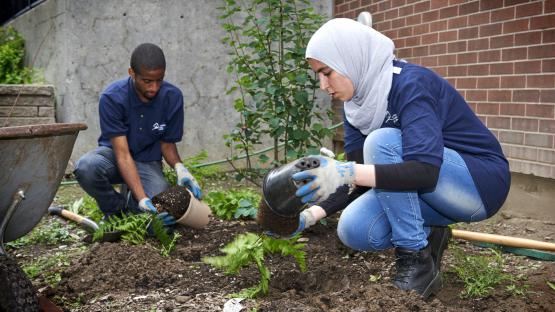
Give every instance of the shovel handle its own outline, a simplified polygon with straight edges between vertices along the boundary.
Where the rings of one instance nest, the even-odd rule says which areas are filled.
[[[555,244],[546,242],[522,238],[483,233],[461,230],[453,229],[452,231],[453,237],[466,240],[483,242],[490,243],[507,246],[514,247],[533,249],[551,251],[555,251]]]
[[[77,214],[65,209],[61,206],[53,206],[48,208],[49,214],[60,216],[64,218],[75,222],[92,232],[98,230],[98,225],[93,221],[85,217],[83,217]]]

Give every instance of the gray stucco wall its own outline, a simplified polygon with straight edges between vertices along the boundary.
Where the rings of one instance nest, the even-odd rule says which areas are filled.
[[[211,160],[228,156],[222,135],[230,131],[238,119],[232,104],[233,96],[225,94],[225,90],[233,83],[225,69],[229,61],[227,48],[220,41],[224,34],[220,26],[217,7],[221,5],[220,0],[198,1],[166,0],[152,1],[130,0],[48,0],[10,23],[25,37],[27,50],[26,61],[29,65],[36,54],[35,66],[43,69],[47,81],[55,86],[57,95],[57,108],[56,117],[58,122],[86,122],[89,129],[80,133],[71,160],[75,160],[87,151],[95,147],[97,138],[100,132],[98,118],[98,95],[111,81],[127,76],[130,55],[134,47],[143,42],[151,42],[160,45],[165,52],[167,61],[166,80],[180,87],[184,93],[185,107],[185,138],[178,146],[183,157],[193,155],[204,149],[208,151]],[[315,1],[316,8],[326,16],[331,16],[332,0]]]

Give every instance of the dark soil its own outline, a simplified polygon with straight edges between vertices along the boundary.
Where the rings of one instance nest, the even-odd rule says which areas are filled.
[[[167,212],[173,216],[177,220],[181,218],[185,213],[189,206],[191,196],[185,187],[179,186],[174,186],[169,189],[153,197],[152,200],[153,205],[157,208],[158,212]]]
[[[298,228],[299,224],[299,215],[291,218],[285,217],[278,215],[272,211],[266,203],[263,197],[260,202],[257,217],[257,221],[261,228],[279,235],[288,236],[294,232]]]
[[[546,285],[546,280],[555,280],[555,269],[553,263],[532,261],[513,256],[514,268],[537,262],[536,270],[528,274],[529,294],[525,297],[508,295],[501,287],[492,296],[478,300],[461,300],[458,295],[464,287],[452,272],[444,273],[444,288],[437,297],[424,302],[417,294],[403,292],[392,286],[390,282],[393,272],[394,257],[392,252],[374,253],[357,252],[344,247],[338,239],[335,230],[337,220],[331,219],[327,225],[317,224],[305,232],[308,270],[304,273],[300,272],[293,259],[277,255],[268,257],[266,262],[272,273],[269,296],[255,300],[246,300],[241,303],[250,309],[256,307],[260,311],[505,311],[555,311],[555,292]],[[169,258],[163,258],[151,245],[131,246],[121,243],[96,244],[73,262],[69,269],[62,274],[62,281],[50,294],[58,304],[79,300],[84,304],[74,311],[132,311],[156,309],[168,311],[220,311],[227,300],[226,296],[257,283],[259,274],[255,267],[244,268],[239,276],[228,276],[201,261],[204,256],[222,255],[219,249],[231,241],[234,234],[259,231],[254,221],[222,221],[213,219],[205,230],[194,230],[182,227],[177,229],[183,236]],[[450,267],[451,255],[449,249],[444,257],[444,267]],[[476,248],[461,242],[461,247],[471,250]],[[369,281],[371,276],[382,276],[378,281]]]

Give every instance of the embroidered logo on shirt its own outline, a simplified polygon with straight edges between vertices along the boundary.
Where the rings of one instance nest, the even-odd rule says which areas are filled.
[[[391,123],[392,123],[397,126],[399,126],[398,116],[397,114],[393,114],[393,115],[388,111],[386,111],[386,115],[385,119],[384,124]]]
[[[166,124],[162,124],[157,123],[153,124],[153,126],[152,131],[158,130],[159,131],[164,131],[166,126]]]

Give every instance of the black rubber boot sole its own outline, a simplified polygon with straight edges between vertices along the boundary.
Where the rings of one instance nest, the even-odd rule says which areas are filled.
[[[425,299],[429,298],[432,295],[436,295],[441,290],[442,286],[442,279],[441,274],[438,269],[433,279],[426,288],[421,295]]]

